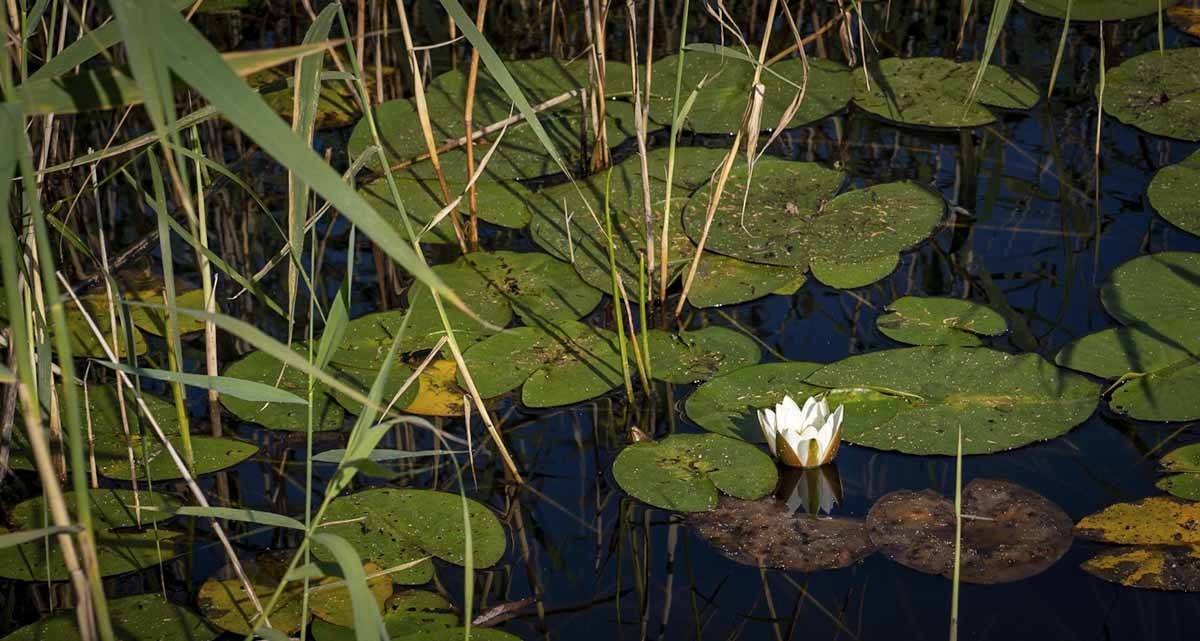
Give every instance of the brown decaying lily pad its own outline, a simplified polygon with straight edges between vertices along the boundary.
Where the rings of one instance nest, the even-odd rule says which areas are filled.
[[[1013,582],[1039,574],[1057,562],[1069,549],[1072,539],[1072,521],[1059,507],[1044,497],[1010,482],[977,478],[963,488],[963,521],[960,578],[963,582],[989,584]],[[901,490],[884,495],[871,509],[867,517],[867,530],[882,553],[902,565],[923,572],[951,577],[954,565],[955,517],[953,501],[932,490],[917,491]]]
[[[842,518],[822,518],[792,513],[783,503],[772,498],[754,501],[722,497],[716,509],[691,515],[689,520],[699,534],[727,558],[742,564],[800,572],[810,572],[847,567],[872,553],[875,549],[861,520]]]

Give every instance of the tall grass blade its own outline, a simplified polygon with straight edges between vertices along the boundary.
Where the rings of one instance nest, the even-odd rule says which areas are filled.
[[[100,364],[111,369],[122,371],[129,375],[194,387],[200,389],[216,391],[221,394],[253,402],[295,404],[305,404],[307,401],[287,391],[267,384],[225,376],[215,376],[150,368],[135,367],[122,363],[114,363],[102,360],[95,360]]]
[[[373,596],[370,592],[362,561],[353,547],[344,538],[325,532],[318,532],[310,535],[312,541],[328,550],[340,567],[352,602],[355,634],[357,641],[389,641],[390,637],[384,625]]]
[[[1011,0],[995,0],[989,21],[983,54],[980,61],[975,78],[967,98],[968,103],[974,100],[981,84],[999,38],[1003,31],[1006,20],[1011,7]]]

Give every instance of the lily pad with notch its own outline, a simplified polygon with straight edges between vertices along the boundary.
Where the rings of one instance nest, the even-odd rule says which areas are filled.
[[[408,585],[424,584],[433,577],[432,557],[458,566],[463,564],[466,541],[463,519],[464,499],[457,494],[428,490],[378,488],[338,497],[331,502],[325,513],[323,530],[345,538],[363,558],[386,568],[418,562],[412,566],[390,574],[394,583]],[[506,535],[500,522],[488,507],[472,499],[466,499],[471,531],[472,556],[475,569],[495,565],[505,553]],[[324,559],[325,552],[318,550],[315,555]]]
[[[754,501],[720,497],[717,507],[710,511],[690,515],[688,521],[705,540],[726,558],[745,565],[806,573],[848,567],[869,555],[876,549],[861,519],[818,517],[791,511],[783,502],[770,498]]]
[[[682,98],[686,99],[692,91],[698,89],[693,105],[683,124],[685,129],[703,134],[732,134],[740,128],[746,103],[752,94],[756,57],[747,60],[746,51],[709,44],[710,50],[694,50],[704,45],[693,44],[683,57]],[[842,110],[849,102],[853,92],[849,69],[844,64],[823,58],[809,58],[807,72],[801,59],[793,58],[765,67],[760,76],[763,92],[760,121],[762,130],[775,129],[803,86],[803,99],[793,117],[783,124],[784,128],[805,125]],[[675,87],[680,55],[671,55],[655,62],[653,66],[653,87]],[[656,97],[649,102],[651,118],[664,125],[670,126],[673,110],[673,100]]]
[[[309,375],[301,370],[285,365],[266,352],[254,351],[228,366],[224,372],[225,376],[266,384],[289,392],[302,399],[308,399]],[[222,405],[241,420],[256,423],[271,430],[296,431],[306,431],[308,424],[308,404],[250,401],[223,394],[220,398]],[[318,431],[331,431],[341,429],[345,418],[345,412],[326,391],[324,384],[316,382],[313,398],[313,430]],[[302,345],[294,345],[293,349],[307,359],[307,348]]]
[[[571,321],[543,327],[517,327],[495,335],[472,347],[464,353],[464,361],[474,376],[478,392],[485,398],[492,398],[523,386],[522,400],[528,407],[549,407],[574,404],[608,392],[621,384],[623,375],[620,352],[612,332]]]
[[[705,252],[701,258],[692,287],[688,294],[688,303],[696,308],[717,307],[751,301],[772,294],[783,293],[789,295],[802,287],[806,280],[804,272],[793,267],[769,265],[744,261],[726,256]]]
[[[390,638],[399,639],[411,635],[427,635],[442,630],[459,627],[459,618],[453,605],[440,594],[423,590],[405,590],[392,595],[384,605],[382,615],[383,621]],[[351,625],[342,626],[323,620],[313,621],[312,630],[313,638],[317,641],[356,641],[357,637]]]
[[[884,255],[859,262],[841,263],[825,258],[815,257],[810,265],[813,276],[823,284],[838,289],[854,289],[873,284],[891,275],[899,265],[899,255]]]
[[[914,345],[933,345],[978,346],[983,344],[982,337],[996,337],[1007,331],[1007,322],[998,312],[983,304],[957,298],[905,296],[888,305],[887,312],[877,318],[876,325],[883,334],[899,342]]]
[[[848,402],[842,438],[858,445],[922,455],[955,455],[960,427],[964,454],[985,454],[999,452],[1058,437],[1091,416],[1097,403],[1100,388],[1081,375],[1056,367],[1035,354],[1011,354],[984,348],[940,346],[894,349],[851,356],[817,370],[804,381],[811,386],[833,390],[862,390],[858,396]],[[869,420],[850,422],[856,413],[870,413],[873,406],[882,406]]]
[[[1042,496],[1011,482],[989,479],[974,479],[962,489],[962,523],[960,580],[969,583],[992,584],[1013,582],[1040,574],[1060,560],[1072,544],[1072,521],[1060,507]],[[884,555],[906,567],[922,572],[950,577],[954,576],[956,523],[954,502],[932,490],[899,490],[883,496],[871,507],[866,520],[870,536]]]
[[[158,528],[130,531],[139,524],[132,507],[139,504],[147,510],[141,512],[141,523],[145,526],[170,518],[179,504],[174,498],[164,494],[143,490],[138,493],[136,503],[132,490],[94,489],[89,491],[89,503],[96,528],[95,541],[100,575],[106,577],[147,569],[174,559],[179,553],[180,533]],[[0,577],[21,581],[67,581],[69,574],[58,547],[49,536],[28,543],[0,549]],[[27,500],[13,507],[9,515],[10,521],[20,529],[37,529],[49,526],[44,498],[39,496]],[[63,499],[72,511],[75,503],[73,492],[66,492]]]
[[[757,363],[761,358],[761,352],[756,341],[740,332],[719,326],[711,326],[696,330],[686,331],[675,334],[660,330],[650,330],[646,338],[648,344],[653,377],[658,380],[679,384],[687,384],[707,380]]]
[[[1132,57],[1107,72],[1103,105],[1105,112],[1124,123],[1154,135],[1189,141],[1200,141],[1200,84],[1196,83],[1195,71],[1200,64],[1200,46],[1165,50],[1165,52],[1151,51]]]
[[[697,512],[717,508],[719,491],[737,498],[756,501],[774,490],[778,477],[774,461],[760,449],[742,441],[714,434],[675,434],[661,440],[636,443],[624,448],[614,462],[612,472],[617,483],[625,492],[654,507],[681,512]]]
[[[854,104],[871,114],[902,125],[933,128],[970,128],[990,124],[997,119],[993,109],[1022,110],[1031,108],[1039,101],[1039,91],[1033,83],[996,65],[988,65],[978,91],[973,100],[969,100],[971,87],[975,82],[978,62],[959,63],[941,57],[892,58],[884,59],[868,67],[869,83],[861,71],[853,74],[855,85]]]
[[[116,637],[122,641],[212,641],[221,633],[189,608],[166,600],[156,592],[107,600],[109,617]],[[78,641],[82,639],[74,610],[64,610],[19,629],[3,637],[2,641]]]

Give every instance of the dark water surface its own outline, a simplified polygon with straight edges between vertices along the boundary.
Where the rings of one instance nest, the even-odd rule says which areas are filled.
[[[1097,111],[1092,91],[1098,62],[1094,24],[1073,30],[1057,97],[1026,113],[1008,115],[995,125],[960,134],[906,130],[873,119],[855,108],[783,135],[770,152],[795,159],[843,163],[857,185],[910,178],[932,187],[961,208],[932,239],[903,257],[899,270],[881,283],[853,291],[836,291],[810,279],[798,293],[690,315],[690,326],[737,324],[751,331],[782,359],[830,362],[852,354],[899,346],[876,330],[874,321],[888,303],[904,295],[966,296],[1004,311],[1012,330],[993,345],[1009,351],[1034,351],[1050,359],[1068,341],[1116,323],[1101,308],[1097,288],[1114,267],[1138,255],[1169,250],[1200,251],[1200,241],[1156,217],[1144,194],[1156,169],[1183,159],[1196,145],[1158,139],[1104,117],[1099,163],[1093,155]],[[680,410],[691,388],[674,386],[657,406],[630,412],[618,394],[573,408],[538,413],[506,403],[499,408],[507,441],[529,482],[523,489],[504,483],[498,458],[477,458],[475,478],[466,476],[469,494],[498,510],[510,533],[509,551],[500,566],[477,573],[476,594],[482,608],[536,596],[504,629],[530,640],[583,641],[618,639],[945,639],[949,617],[951,582],[904,568],[877,554],[846,569],[804,575],[747,568],[724,558],[676,516],[640,504],[616,488],[609,471],[631,423],[656,434],[699,431]],[[1140,639],[1167,641],[1199,638],[1200,602],[1194,595],[1126,589],[1095,579],[1078,567],[1103,546],[1078,539],[1064,558],[1044,573],[1012,584],[961,586],[961,639]],[[1076,520],[1114,502],[1156,494],[1157,457],[1172,447],[1200,440],[1200,430],[1176,424],[1142,424],[1112,415],[1102,406],[1087,422],[1060,438],[1005,453],[967,458],[964,477],[1009,479],[1046,496]],[[896,454],[845,444],[836,463],[844,495],[832,514],[861,518],[879,497],[896,489],[931,489],[954,496],[954,459]],[[238,435],[266,446],[262,456],[224,474],[236,499],[246,507],[294,514],[303,512],[303,442],[242,424]],[[1014,8],[998,58],[1045,86],[1060,25]],[[222,564],[221,551],[202,531],[193,565],[166,573],[168,592],[181,599],[194,599],[194,589]],[[1120,24],[1107,54],[1109,67],[1157,45],[1153,19]],[[905,55],[944,54],[941,37],[958,27],[953,20],[922,25],[902,42]],[[400,485],[456,489],[452,466],[400,478]],[[354,302],[356,315],[373,309],[373,262],[362,254],[363,288]],[[281,533],[242,537],[245,552],[290,547]],[[485,242],[496,248],[532,248],[525,232],[492,233]],[[438,571],[439,585],[460,601],[462,572],[450,566]],[[153,591],[158,572],[119,581],[122,592]],[[1168,28],[1168,46],[1194,44]],[[321,436],[318,450],[342,446],[337,437]],[[689,140],[718,147],[726,140]],[[448,421],[450,430],[461,432],[461,421]],[[475,420],[475,439],[486,434]]]

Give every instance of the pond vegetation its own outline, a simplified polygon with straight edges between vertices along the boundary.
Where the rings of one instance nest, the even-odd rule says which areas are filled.
[[[0,5],[7,34],[0,76],[0,193],[10,213],[0,228],[0,385],[0,640],[162,641],[636,639],[1026,637],[1192,639],[1200,582],[1200,62],[1200,5],[1193,0],[997,0],[990,2],[509,2],[311,2],[110,0],[106,5],[43,0]]]

